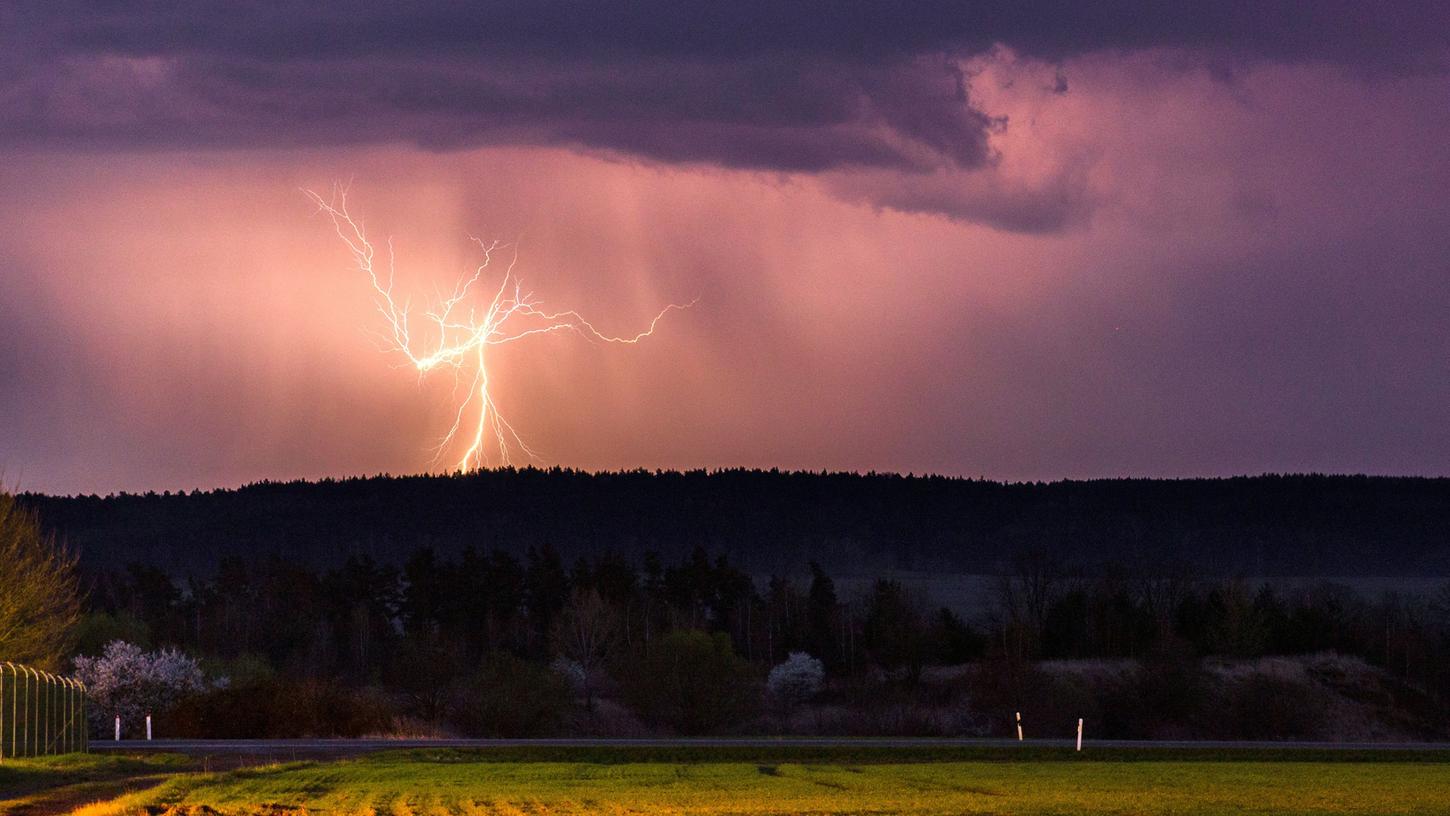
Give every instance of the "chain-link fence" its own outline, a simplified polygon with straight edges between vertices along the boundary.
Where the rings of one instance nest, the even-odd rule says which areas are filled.
[[[84,686],[78,681],[8,662],[0,662],[0,759],[67,753],[87,750],[88,744],[85,711],[86,698]]]

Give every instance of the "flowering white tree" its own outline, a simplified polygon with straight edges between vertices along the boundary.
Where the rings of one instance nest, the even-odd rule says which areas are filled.
[[[113,717],[120,716],[124,725],[139,723],[146,716],[168,708],[188,695],[204,691],[206,686],[202,672],[196,660],[174,649],[145,652],[137,645],[117,640],[108,643],[99,657],[77,657],[74,662],[75,676],[86,685],[87,693],[92,702],[89,711],[94,727],[103,732]]]
[[[767,679],[767,687],[771,695],[787,705],[794,705],[809,699],[819,693],[824,677],[824,668],[821,661],[804,652],[792,652],[785,661],[772,668]]]

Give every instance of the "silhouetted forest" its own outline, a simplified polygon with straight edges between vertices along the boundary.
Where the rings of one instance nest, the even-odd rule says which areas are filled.
[[[95,654],[115,639],[151,647],[176,647],[202,659],[215,685],[161,713],[159,726],[167,736],[232,737],[441,733],[498,736],[754,733],[1008,735],[1020,710],[1036,736],[1068,736],[1075,717],[1086,717],[1098,736],[1140,738],[1424,739],[1450,733],[1450,586],[1428,597],[1391,592],[1372,600],[1331,582],[1285,592],[1236,580],[1206,581],[1176,569],[1117,568],[1090,575],[1042,550],[1019,553],[997,579],[986,620],[971,623],[884,577],[855,593],[842,592],[822,565],[809,563],[804,580],[777,575],[759,583],[724,558],[699,549],[679,561],[606,555],[567,564],[547,546],[516,557],[504,551],[465,549],[456,559],[419,549],[398,568],[358,557],[321,572],[275,557],[251,561],[226,557],[213,575],[180,581],[141,563],[86,575],[88,612],[77,632],[81,654]],[[790,661],[816,666],[802,683],[778,684],[776,673]]]
[[[1438,738],[1450,733],[1450,588],[1408,579],[1450,575],[1450,479],[1307,476],[1008,484],[947,478],[742,471],[674,473],[507,470],[452,477],[386,477],[255,485],[236,490],[99,497],[23,497],[81,553],[86,613],[77,633],[80,654],[95,655],[112,641],[179,649],[202,660],[211,686],[161,714],[157,725],[172,736],[266,736],[452,733],[476,735],[777,733],[1006,735],[1021,710],[1036,734],[1064,736],[1084,716],[1099,736],[1358,739]],[[913,590],[895,570],[990,574],[969,615]],[[1402,576],[1375,594],[1327,581],[1260,581],[1273,576]]]
[[[315,568],[333,568],[354,555],[397,566],[423,547],[450,558],[469,548],[514,553],[549,547],[567,562],[607,552],[636,561],[649,552],[668,561],[686,558],[699,546],[756,575],[797,572],[813,559],[840,575],[906,570],[996,574],[1013,554],[1037,548],[1079,565],[1177,562],[1201,576],[1450,576],[1450,479],[1302,475],[1178,480],[1121,479],[1014,484],[953,478],[738,470],[592,473],[569,470],[506,469],[465,475],[355,478],[314,482],[260,483],[233,490],[62,497],[23,495],[93,569],[143,563],[178,575],[211,573],[226,555],[255,559],[277,556]]]

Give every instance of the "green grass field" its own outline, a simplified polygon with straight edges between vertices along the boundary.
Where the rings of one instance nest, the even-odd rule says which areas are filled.
[[[83,816],[141,813],[222,814],[580,814],[671,813],[710,814],[1268,814],[1450,814],[1450,763],[1402,757],[1378,761],[1307,761],[1282,755],[1245,761],[1212,757],[1080,759],[1076,757],[1020,755],[937,760],[886,761],[878,755],[847,758],[806,754],[785,762],[777,751],[764,754],[770,761],[745,762],[736,757],[691,756],[675,761],[634,761],[611,756],[608,761],[544,761],[534,757],[447,751],[379,754],[351,760],[276,764],[213,773],[179,769],[177,758],[91,761],[91,773],[120,773],[105,762],[130,763],[129,770],[148,782],[133,792],[79,802],[72,796],[67,806]],[[54,773],[58,760],[11,766],[0,787],[31,774]],[[43,799],[22,799],[18,810],[0,794],[0,812],[25,813]]]

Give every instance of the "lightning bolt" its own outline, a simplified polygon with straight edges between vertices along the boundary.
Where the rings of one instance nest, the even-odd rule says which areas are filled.
[[[337,186],[329,200],[310,190],[302,190],[331,221],[339,238],[347,245],[357,268],[371,282],[376,308],[388,329],[380,335],[384,350],[402,355],[422,376],[438,368],[453,370],[456,394],[466,380],[469,384],[454,413],[451,425],[434,450],[434,465],[462,434],[468,442],[455,470],[465,472],[487,467],[494,462],[507,467],[518,455],[537,460],[538,452],[531,448],[498,409],[490,389],[487,354],[489,347],[550,333],[573,332],[592,342],[633,345],[652,335],[666,314],[695,304],[669,304],[657,313],[646,329],[631,336],[605,335],[575,310],[547,311],[531,292],[525,292],[514,271],[519,257],[515,246],[500,279],[489,297],[483,280],[504,248],[500,243],[471,239],[480,249],[483,257],[471,273],[462,274],[451,293],[420,314],[427,331],[416,333],[409,302],[395,298],[396,260],[391,237],[386,242],[385,270],[379,272],[376,248],[368,239],[361,221],[348,214],[346,187]]]

